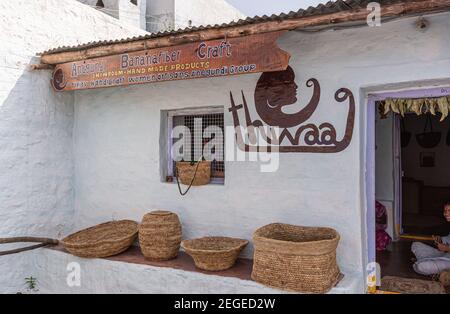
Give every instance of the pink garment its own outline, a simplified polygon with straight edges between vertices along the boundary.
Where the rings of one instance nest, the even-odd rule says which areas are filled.
[[[391,242],[391,237],[383,230],[377,230],[376,233],[376,250],[379,251],[384,251],[386,248]]]
[[[390,236],[386,233],[387,223],[387,211],[385,206],[380,203],[381,202],[376,201],[376,249],[377,251],[381,251],[385,250],[387,246],[391,243],[392,240]]]
[[[386,230],[387,226],[387,211],[385,206],[380,203],[381,202],[376,201],[376,230]]]

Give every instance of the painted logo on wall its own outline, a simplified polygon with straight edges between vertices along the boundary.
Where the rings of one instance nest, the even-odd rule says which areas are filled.
[[[319,125],[307,122],[319,105],[321,98],[321,89],[319,81],[314,78],[307,80],[306,86],[313,89],[311,99],[300,111],[290,114],[284,112],[283,107],[297,103],[297,93],[298,87],[295,82],[295,72],[289,65],[285,71],[266,72],[261,75],[256,85],[254,96],[255,109],[260,119],[252,119],[245,94],[241,90],[242,103],[237,105],[232,93],[230,92],[231,106],[229,110],[232,114],[239,148],[244,151],[267,151],[276,150],[283,153],[337,153],[347,148],[351,141],[353,133],[355,116],[355,102],[353,94],[348,88],[341,88],[336,91],[334,97],[338,103],[348,102],[348,111],[345,131],[340,140],[333,123],[325,122]],[[267,145],[262,145],[257,141],[252,141],[256,135],[250,133],[257,131]],[[279,133],[268,131],[263,126],[279,128]],[[246,123],[240,122],[239,113],[243,109]],[[249,134],[243,134],[243,128]]]

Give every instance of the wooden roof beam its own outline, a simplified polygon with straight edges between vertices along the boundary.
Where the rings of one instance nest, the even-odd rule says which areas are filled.
[[[106,44],[88,47],[73,51],[49,53],[45,53],[41,55],[41,63],[54,65],[63,63],[83,60],[111,55],[137,51],[154,48],[168,47],[186,43],[244,36],[248,35],[285,30],[291,30],[316,26],[328,25],[332,25],[340,23],[361,21],[366,20],[369,13],[366,8],[359,8],[361,9],[349,10],[328,14],[281,20],[277,21],[257,22],[253,24],[239,25],[220,28],[215,28],[200,30],[179,34],[140,40],[131,41],[122,43]],[[381,6],[381,14],[383,18],[415,14],[431,13],[450,10],[450,0],[418,0],[413,2],[400,3]]]

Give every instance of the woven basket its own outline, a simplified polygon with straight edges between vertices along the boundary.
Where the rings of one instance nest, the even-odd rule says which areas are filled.
[[[205,185],[209,183],[211,179],[211,161],[200,161],[198,164],[198,168],[196,174],[195,171],[197,167],[197,163],[183,162],[176,162],[177,173],[180,183],[186,185],[190,185],[195,174],[195,178],[191,186],[198,186]]]
[[[67,251],[76,256],[88,258],[100,258],[107,257],[119,254],[128,249],[134,241],[138,233],[138,223],[130,220],[123,220],[119,221],[114,221],[105,223],[82,230],[67,237],[60,241],[64,246]]]
[[[444,270],[446,271],[441,272],[439,279],[441,283],[445,286],[450,286],[450,269],[448,270]]]
[[[200,239],[186,240],[182,241],[181,245],[186,252],[188,254],[193,258],[196,266],[201,269],[211,271],[218,271],[231,268],[235,263],[242,249],[248,244],[248,240],[224,237],[205,237]]]
[[[160,261],[165,260],[169,260],[175,258],[178,254],[179,249],[182,236],[182,229],[180,221],[176,214],[168,211],[162,211],[153,211],[145,215],[139,227],[139,241],[142,253],[147,259]]]
[[[257,230],[253,236],[255,249],[252,279],[268,286],[290,291],[310,293],[326,293],[339,281],[340,273],[336,260],[336,250],[340,237],[336,231],[330,228],[304,227],[278,223],[265,226]]]

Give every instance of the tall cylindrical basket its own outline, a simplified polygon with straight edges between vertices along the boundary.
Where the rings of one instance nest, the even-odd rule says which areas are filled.
[[[139,227],[139,241],[142,253],[146,258],[152,260],[169,260],[175,258],[178,254],[182,237],[182,229],[180,221],[176,214],[168,211],[156,210],[145,215]]]

